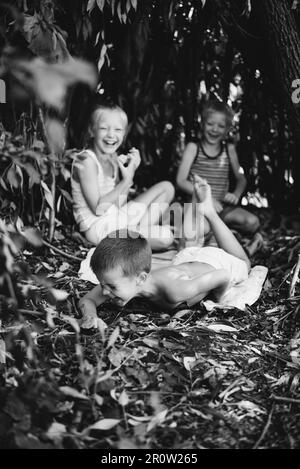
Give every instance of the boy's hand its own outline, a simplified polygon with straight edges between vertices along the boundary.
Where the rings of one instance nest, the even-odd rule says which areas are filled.
[[[239,201],[238,197],[233,193],[227,193],[224,198],[224,202],[230,205],[237,205]]]
[[[134,147],[133,148],[132,147],[128,153],[128,155],[131,159],[131,161],[134,161],[135,169],[137,169],[141,162],[141,158],[139,150]]]
[[[91,316],[87,316],[83,317],[82,321],[80,326],[83,331],[83,332],[87,330],[92,331],[93,329],[97,329],[97,316],[89,315]]]

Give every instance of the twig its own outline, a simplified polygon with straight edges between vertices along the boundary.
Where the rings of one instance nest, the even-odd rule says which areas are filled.
[[[279,396],[273,394],[270,396],[272,400],[279,401],[290,403],[293,403],[300,404],[300,399],[289,398],[285,397]]]
[[[76,256],[74,256],[63,251],[55,247],[49,243],[47,241],[43,240],[43,244],[54,251],[55,252],[67,258],[81,262],[83,259],[80,258]]]
[[[15,292],[12,280],[11,279],[10,275],[7,271],[3,276],[5,279],[7,284],[11,299],[13,302],[16,307],[18,303],[18,301]]]
[[[56,183],[55,166],[55,162],[50,160],[49,162],[50,166],[51,176],[51,193],[53,202],[53,206],[50,210],[49,223],[49,242],[51,242],[54,236],[55,226],[55,207],[56,187]],[[51,155],[53,154],[52,152]]]
[[[24,315],[24,314],[26,315],[30,315],[38,317],[44,317],[45,315],[44,313],[36,311],[29,310],[23,309],[18,309],[18,312]]]
[[[151,394],[152,392],[156,392],[161,395],[176,396],[186,396],[186,393],[182,393],[166,391],[160,391],[150,390],[146,391],[132,390],[127,390],[125,391],[129,394]]]
[[[290,311],[284,315],[285,316],[279,318],[279,319],[274,322],[274,325],[284,320],[289,316],[294,313],[294,310]]]
[[[289,363],[290,364],[295,366],[293,367],[297,367],[297,365],[287,358],[283,356],[276,353],[277,352],[264,351],[263,353],[267,356],[269,356],[277,359],[285,363]]]
[[[295,293],[295,289],[299,274],[300,268],[300,254],[298,254],[298,259],[294,272],[292,280],[289,291],[289,296],[292,297],[293,297]]]
[[[265,437],[268,430],[270,426],[273,413],[274,407],[274,403],[273,403],[269,414],[268,419],[262,433],[260,437],[253,447],[253,449],[257,449],[262,441]]]

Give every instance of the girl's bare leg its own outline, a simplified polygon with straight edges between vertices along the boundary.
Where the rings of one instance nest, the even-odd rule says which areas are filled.
[[[148,209],[144,216],[139,223],[142,225],[157,225],[161,217],[164,213],[169,207],[171,201],[173,200],[175,191],[173,185],[168,181],[163,181],[156,184],[142,194],[141,194],[133,201],[143,203]]]

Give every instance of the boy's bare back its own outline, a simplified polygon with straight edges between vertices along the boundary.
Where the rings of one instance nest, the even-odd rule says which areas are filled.
[[[188,286],[192,283],[190,282],[197,279],[199,280],[202,275],[216,270],[209,264],[198,262],[187,262],[179,265],[173,265],[152,271],[151,275],[153,283],[156,287],[156,291],[153,292],[153,296],[148,299],[155,303],[158,303],[162,306],[169,308],[174,308],[179,304],[186,301],[187,303],[190,300]],[[210,291],[202,291],[203,299]],[[178,299],[179,295],[181,299]]]

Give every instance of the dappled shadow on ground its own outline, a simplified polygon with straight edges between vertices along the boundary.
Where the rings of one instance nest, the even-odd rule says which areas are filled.
[[[8,354],[1,384],[1,395],[4,405],[0,415],[0,435],[2,447],[125,448],[298,448],[300,444],[300,331],[300,292],[297,284],[292,297],[289,293],[300,246],[300,234],[285,227],[273,228],[269,225],[263,231],[264,245],[253,261],[269,267],[268,279],[259,300],[244,311],[233,309],[206,312],[201,304],[192,309],[177,310],[172,313],[153,311],[148,303],[133,301],[122,312],[106,304],[99,312],[99,330],[93,335],[81,335],[78,324],[79,316],[75,301],[92,286],[77,279],[79,264],[48,249],[37,252],[24,251],[24,256],[33,271],[43,271],[56,287],[70,293],[68,298],[54,307],[45,294],[43,300],[28,302],[23,311],[24,322],[14,321],[10,315],[2,328],[7,344]],[[67,253],[83,258],[87,250],[70,236],[54,242],[57,247]],[[33,341],[31,346],[24,347],[24,334],[31,334]],[[17,344],[12,339],[13,334],[18,340]]]

